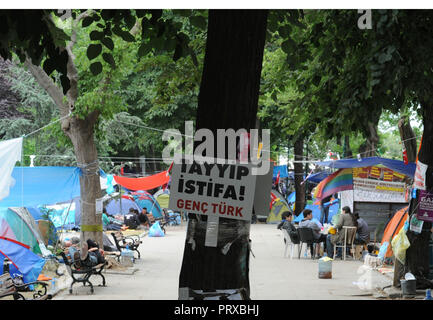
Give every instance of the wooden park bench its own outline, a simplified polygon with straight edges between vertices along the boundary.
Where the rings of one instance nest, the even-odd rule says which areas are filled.
[[[98,275],[102,277],[102,286],[106,286],[106,283],[104,275],[102,273],[107,263],[107,262],[102,263],[90,268],[84,266],[80,268],[76,268],[74,264],[69,260],[64,252],[60,252],[60,256],[61,255],[66,266],[66,268],[73,281],[70,286],[69,293],[72,294],[73,290],[72,288],[75,283],[83,283],[83,287],[87,285],[85,284],[89,284],[92,295],[94,292],[93,284],[90,281],[90,277],[93,275]]]
[[[24,296],[20,292],[29,292],[34,291],[33,295],[33,299],[29,300],[47,300],[52,298],[52,294],[47,294],[47,288],[48,284],[44,282],[38,281],[33,282],[29,283],[17,284],[8,272],[4,274],[0,275],[0,298],[11,296],[16,300],[26,300]],[[32,291],[29,286],[38,286],[38,289]]]
[[[112,232],[111,234],[114,240],[116,248],[120,252],[128,246],[130,250],[135,251],[136,251],[138,255],[138,259],[142,258],[141,257],[140,253],[138,250],[139,245],[142,243],[139,236],[138,235],[124,236],[122,232],[118,231],[116,232]],[[118,256],[118,259],[120,259],[120,256]],[[135,262],[135,258],[134,256],[134,260]]]

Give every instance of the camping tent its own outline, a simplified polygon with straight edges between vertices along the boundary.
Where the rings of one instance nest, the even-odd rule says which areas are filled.
[[[130,208],[137,209],[135,210],[141,211],[141,209],[139,205],[134,201],[129,199],[122,198],[121,200],[119,199],[113,199],[109,201],[105,208],[106,208],[108,214],[113,215],[117,215],[121,214],[124,215],[128,213]]]
[[[131,194],[140,208],[146,208],[148,213],[152,213],[153,217],[158,219],[159,218],[163,217],[162,212],[162,210],[159,204],[153,196],[149,193],[145,191],[138,191],[136,192],[132,192]]]
[[[7,257],[11,262],[9,269],[9,271],[12,275],[19,274],[23,275],[23,279],[25,283],[36,281],[45,263],[45,259],[32,252],[29,247],[25,244],[15,240],[6,237],[0,236],[0,265],[3,266],[4,260]],[[3,272],[3,268],[0,268],[0,274],[4,273]]]
[[[408,217],[408,206],[406,206],[395,213],[393,217],[388,223],[384,231],[384,234],[382,238],[381,245],[383,245],[386,241],[389,244],[386,252],[385,257],[391,257],[393,254],[392,250],[391,245],[390,246],[392,240],[398,233],[404,225]]]
[[[273,198],[275,199],[272,203],[270,212],[267,219],[267,223],[269,223],[273,224],[281,222],[282,218],[281,217],[282,212],[287,211],[291,212],[292,211],[289,207],[288,203],[287,202],[282,194],[275,190],[271,190],[272,195],[273,193]]]
[[[39,229],[30,213],[28,212],[26,208],[4,208],[0,207],[0,236],[5,237],[20,242],[27,246],[30,250],[36,254],[49,255],[50,253],[46,248],[44,244],[43,239],[39,233]]]
[[[156,199],[161,208],[166,208],[166,210],[169,206],[169,202],[170,192],[168,189],[162,189],[158,191],[152,196]]]

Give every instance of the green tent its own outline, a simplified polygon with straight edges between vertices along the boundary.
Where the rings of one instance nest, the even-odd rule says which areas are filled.
[[[164,189],[161,189],[153,195],[156,200],[162,209],[163,208],[168,209],[169,203],[169,199],[170,193],[168,189],[162,190]]]
[[[287,202],[282,194],[275,190],[271,191],[276,199],[273,201],[271,209],[267,219],[267,223],[274,224],[280,223],[282,219],[281,214],[286,211],[292,212]]]

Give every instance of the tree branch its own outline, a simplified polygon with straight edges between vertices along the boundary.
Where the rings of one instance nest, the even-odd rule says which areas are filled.
[[[36,80],[44,89],[49,95],[53,100],[56,105],[59,109],[62,117],[69,114],[69,108],[68,104],[64,100],[65,96],[63,94],[61,89],[57,87],[53,80],[49,77],[43,69],[38,66],[33,65],[30,59],[28,57],[24,64]]]
[[[75,56],[73,53],[72,48],[76,43],[77,39],[77,28],[80,21],[85,18],[89,16],[93,10],[87,10],[82,13],[72,22],[72,26],[71,41],[67,44],[66,49],[68,53],[69,59],[68,57],[67,69],[68,77],[70,81],[70,88],[67,93],[67,96],[72,109],[78,97],[78,71],[74,62]]]

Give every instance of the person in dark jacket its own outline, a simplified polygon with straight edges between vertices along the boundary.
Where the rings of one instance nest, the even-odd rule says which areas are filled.
[[[294,244],[298,244],[299,242],[299,236],[297,231],[296,228],[292,222],[293,218],[292,212],[286,211],[282,213],[282,222],[278,225],[277,229],[286,229],[291,239]]]

